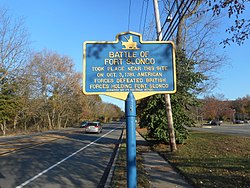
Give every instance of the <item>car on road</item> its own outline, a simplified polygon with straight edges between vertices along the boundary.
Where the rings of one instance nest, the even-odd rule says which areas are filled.
[[[249,124],[250,122],[250,120],[244,120],[244,123]]]
[[[85,132],[88,133],[98,133],[98,134],[102,132],[102,124],[99,122],[88,122],[86,126],[85,127]]]
[[[80,123],[80,128],[85,128],[85,127],[88,123],[88,121],[84,121]]]
[[[220,126],[221,125],[221,121],[217,120],[212,120],[210,123],[210,125],[216,125]]]
[[[238,124],[244,124],[244,121],[240,120],[236,120],[235,123]]]

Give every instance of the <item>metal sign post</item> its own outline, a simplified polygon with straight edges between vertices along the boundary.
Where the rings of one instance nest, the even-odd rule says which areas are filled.
[[[136,160],[136,125],[135,121],[136,117],[136,102],[134,96],[132,92],[129,92],[129,93],[125,102],[126,125],[126,139],[127,159],[127,184],[128,188],[135,188],[137,184],[137,179]]]
[[[136,116],[136,100],[155,94],[176,93],[176,77],[174,43],[167,41],[143,41],[141,34],[133,32],[125,32],[117,35],[115,41],[86,41],[83,45],[83,93],[88,95],[97,94],[102,94],[123,100],[126,100],[125,105],[126,117],[127,161],[127,186],[130,188],[134,188],[137,186],[136,163],[136,126],[135,122]]]

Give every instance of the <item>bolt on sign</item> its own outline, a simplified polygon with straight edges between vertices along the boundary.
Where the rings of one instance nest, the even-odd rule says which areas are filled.
[[[124,32],[126,33],[121,33],[116,36],[116,41],[86,41],[83,45],[83,92],[86,94],[102,94],[120,99],[125,100],[129,92],[133,92],[136,100],[141,99],[150,95],[167,93],[170,94],[176,92],[176,75],[175,60],[174,43],[167,41],[142,41],[142,35],[134,32]]]

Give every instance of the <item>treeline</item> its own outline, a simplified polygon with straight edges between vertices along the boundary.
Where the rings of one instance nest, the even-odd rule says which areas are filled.
[[[213,96],[208,96],[201,100],[201,105],[197,107],[197,108],[193,110],[193,114],[196,115],[198,121],[207,120],[214,120],[212,119],[225,121],[232,122],[236,120],[250,120],[250,96],[246,95],[245,97],[239,98],[235,100],[224,100],[223,97],[217,96],[215,96],[211,95]]]
[[[219,69],[226,63],[226,58],[224,54],[218,53],[217,47],[219,42],[215,40],[214,35],[221,24],[220,18],[222,13],[228,16],[236,24],[231,26],[226,30],[231,36],[226,36],[221,43],[225,47],[231,43],[242,44],[248,38],[250,29],[249,24],[249,18],[240,19],[245,9],[246,1],[229,1],[225,0],[219,1],[213,1],[209,0],[203,1],[195,1],[182,5],[183,1],[178,1],[172,0],[167,3],[158,1],[162,8],[162,15],[166,14],[166,20],[162,26],[161,31],[163,35],[163,40],[170,40],[174,41],[175,45],[177,84],[177,92],[171,96],[171,106],[164,95],[155,95],[139,101],[137,105],[140,126],[148,128],[148,136],[165,143],[170,143],[171,152],[175,150],[174,136],[177,143],[184,143],[188,136],[187,126],[194,126],[200,117],[213,119],[214,118],[228,119],[230,117],[220,114],[225,109],[223,105],[218,102],[216,106],[218,107],[216,113],[208,112],[206,102],[199,100],[198,96],[207,92],[215,87]],[[236,119],[241,115],[246,116],[247,107],[237,106],[239,101],[228,103],[227,108],[235,112]],[[150,26],[145,36],[149,38],[155,38],[154,34]],[[172,120],[169,114],[165,113],[172,107]],[[173,18],[167,25],[168,18]],[[211,107],[211,111],[216,108]],[[186,11],[183,10],[187,7]]]
[[[81,85],[81,74],[76,72],[73,68],[74,66],[73,60],[69,57],[49,50],[43,50],[39,52],[31,52],[28,32],[27,31],[20,20],[16,21],[9,17],[6,10],[0,9],[0,71],[0,135],[5,135],[11,133],[33,131],[38,131],[52,129],[59,129],[63,127],[79,125],[80,121],[85,120],[98,120],[106,122],[112,119],[118,119],[124,115],[120,108],[112,104],[103,103],[99,96],[87,96],[83,95]]]

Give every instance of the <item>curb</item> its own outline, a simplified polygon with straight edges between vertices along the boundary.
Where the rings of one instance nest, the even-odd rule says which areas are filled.
[[[110,169],[106,182],[104,186],[104,188],[111,188],[111,184],[114,172],[115,166],[119,152],[120,152],[120,147],[124,137],[124,132],[125,126],[122,132],[122,135],[119,143],[117,144],[119,145],[117,151],[115,155],[115,157],[113,161],[113,163]]]

